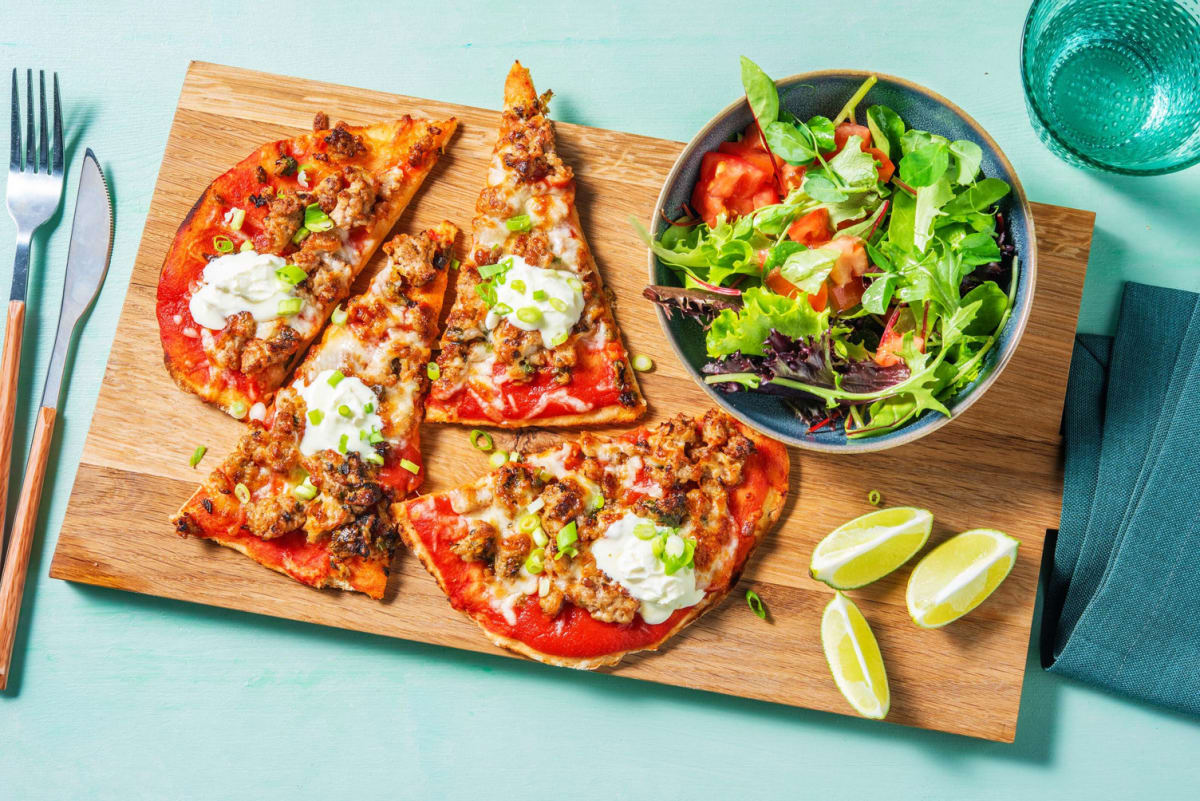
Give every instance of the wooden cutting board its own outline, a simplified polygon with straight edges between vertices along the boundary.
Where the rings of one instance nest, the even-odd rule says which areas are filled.
[[[815,455],[793,449],[791,494],[780,525],[752,558],[741,583],[721,605],[658,653],[631,657],[613,671],[619,675],[847,714],[852,712],[831,681],[819,641],[819,619],[831,591],[806,574],[813,544],[837,525],[870,510],[866,493],[878,489],[888,505],[921,505],[935,512],[934,542],[971,527],[998,527],[1023,541],[1013,574],[981,608],[942,631],[921,631],[910,622],[903,603],[907,569],[853,594],[874,628],[886,661],[893,697],[889,721],[1004,741],[1014,738],[1045,530],[1057,526],[1061,498],[1060,415],[1092,227],[1092,213],[1035,204],[1039,252],[1037,293],[1029,325],[1016,356],[997,383],[959,419],[917,443],[881,453],[850,456]],[[305,130],[317,109],[356,125],[408,113],[457,116],[461,129],[399,225],[412,233],[444,218],[468,228],[496,131],[496,112],[194,62],[186,75],[100,395],[50,572],[53,577],[466,649],[498,653],[471,623],[454,611],[414,557],[400,549],[385,600],[311,589],[260,567],[234,551],[175,536],[167,518],[234,443],[242,425],[175,388],[162,366],[153,302],[160,265],[179,222],[210,181],[261,143]],[[577,170],[582,222],[608,285],[617,293],[616,315],[631,352],[652,355],[657,369],[640,377],[655,421],[681,411],[699,412],[711,405],[673,356],[650,305],[639,296],[646,279],[646,252],[628,223],[630,215],[646,221],[681,143],[562,123],[557,127],[563,158]],[[429,492],[464,482],[489,469],[485,457],[471,449],[462,427],[425,425],[422,434]],[[519,436],[497,433],[499,446],[528,452],[557,435],[541,431]],[[767,623],[751,613],[742,597],[753,587],[771,610]],[[209,448],[199,472],[188,467],[189,455],[201,443]],[[540,89],[553,88],[554,75],[533,75]],[[491,77],[499,105],[504,75]]]

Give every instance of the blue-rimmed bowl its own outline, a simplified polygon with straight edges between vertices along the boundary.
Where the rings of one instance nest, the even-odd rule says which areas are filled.
[[[982,173],[1008,181],[1013,191],[999,203],[1009,227],[1019,265],[1014,308],[998,340],[982,363],[979,377],[947,402],[951,417],[929,411],[897,430],[874,437],[849,440],[840,428],[808,434],[808,424],[796,417],[777,396],[747,391],[723,393],[704,383],[701,368],[708,360],[702,325],[676,314],[670,321],[660,309],[658,317],[673,348],[696,382],[720,406],[750,426],[771,437],[808,450],[843,453],[877,451],[909,443],[941,427],[967,409],[993,383],[1016,350],[1030,314],[1036,276],[1036,245],[1031,210],[1014,168],[994,141],[972,117],[942,96],[904,79],[867,71],[833,70],[799,74],[777,81],[781,106],[804,120],[816,114],[832,116],[872,73],[879,79],[857,108],[883,103],[897,112],[909,126],[951,138],[975,141],[983,150]],[[658,210],[674,217],[690,198],[704,154],[744,130],[753,118],[743,97],[722,110],[686,145],[668,176],[648,226],[657,236],[668,226]],[[680,286],[679,277],[651,253],[649,257],[650,279],[653,284]]]

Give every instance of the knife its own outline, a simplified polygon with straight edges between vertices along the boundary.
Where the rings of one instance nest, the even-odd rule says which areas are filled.
[[[22,596],[43,483],[53,434],[66,359],[75,332],[84,314],[95,298],[105,278],[111,254],[113,223],[111,201],[105,178],[90,147],[86,152],[81,169],[57,331],[47,373],[26,470],[0,579],[0,691],[6,688],[10,671],[12,649],[18,622]]]

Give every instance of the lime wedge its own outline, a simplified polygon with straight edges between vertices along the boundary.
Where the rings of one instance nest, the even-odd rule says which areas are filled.
[[[976,529],[955,536],[940,545],[928,554],[916,565],[909,579],[906,596],[909,613],[918,626],[931,629],[943,626],[970,612],[992,593],[1005,579],[1015,563],[1019,541],[1001,532],[987,529]]]
[[[890,573],[902,565],[923,547],[931,531],[933,516],[928,510],[911,507],[894,507],[871,512],[844,524],[825,537],[814,549],[809,571],[814,578],[840,590],[853,589],[866,585]]]
[[[821,626],[822,645],[833,677],[842,694],[856,711],[867,718],[882,719],[887,715],[890,705],[890,693],[882,657],[876,640],[866,620],[856,605],[839,591],[825,608]]]

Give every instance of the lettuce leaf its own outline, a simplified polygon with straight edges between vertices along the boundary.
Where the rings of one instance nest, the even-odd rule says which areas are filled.
[[[756,287],[743,292],[743,307],[739,310],[724,309],[713,321],[706,336],[707,355],[717,358],[737,354],[761,356],[770,331],[776,331],[790,338],[816,337],[828,329],[829,309],[818,312],[814,311],[807,297],[789,298]]]

